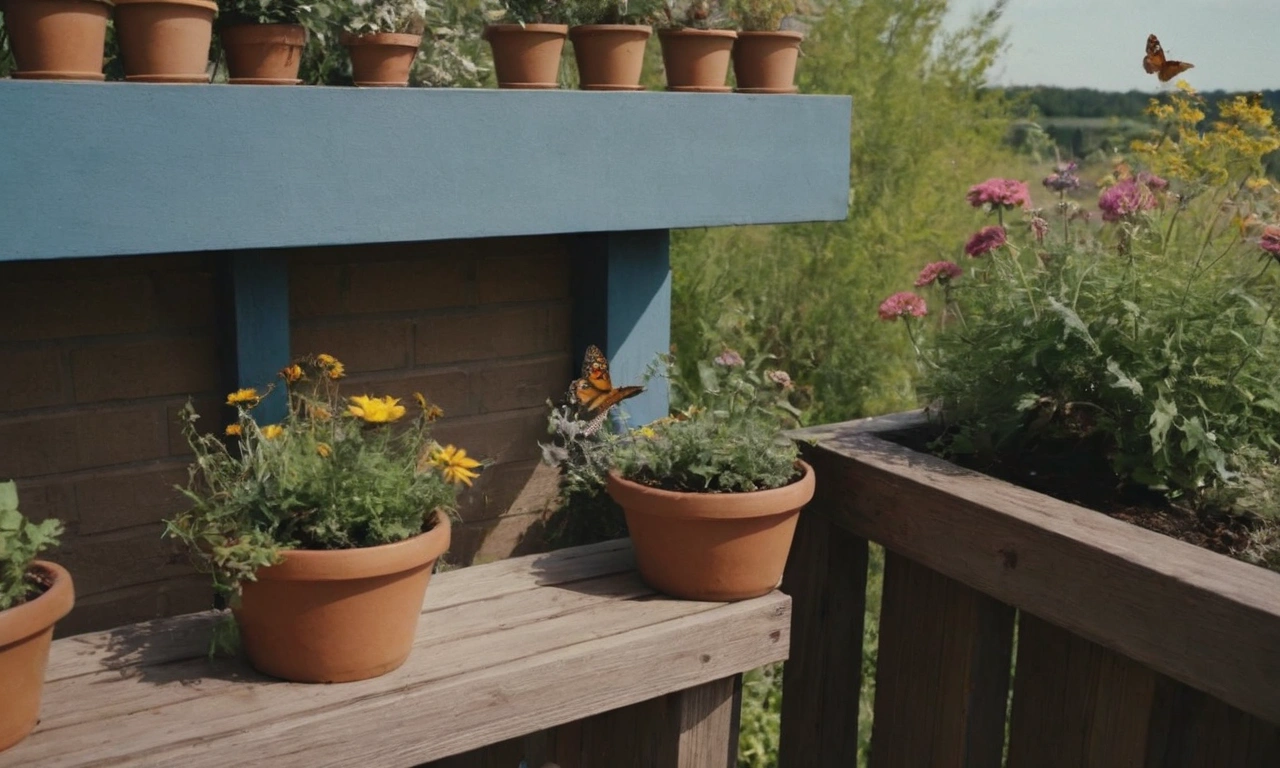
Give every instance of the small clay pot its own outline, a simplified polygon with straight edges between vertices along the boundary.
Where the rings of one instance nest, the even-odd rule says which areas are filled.
[[[111,10],[111,2],[94,0],[6,0],[0,2],[17,67],[11,76],[17,79],[36,79],[102,81],[104,76],[102,72],[106,29]]]
[[[558,89],[558,74],[564,42],[568,34],[568,26],[559,24],[499,24],[486,26],[482,37],[489,42],[492,48],[495,72],[500,88],[529,89]]]
[[[776,489],[738,493],[690,493],[666,491],[626,480],[615,472],[608,473],[607,492],[623,508],[640,575],[651,587],[677,598],[712,601],[734,601],[765,595],[779,584],[787,559],[800,510],[812,497],[815,489],[814,470],[801,460],[802,477],[787,485]]]
[[[0,677],[3,693],[0,697],[0,752],[15,745],[33,730],[39,719],[40,702],[54,625],[69,613],[74,604],[74,587],[70,574],[61,566],[47,561],[35,561],[30,568],[40,571],[52,580],[52,585],[38,597],[0,613]]]
[[[619,24],[577,25],[569,30],[569,37],[572,43],[579,73],[580,88],[584,90],[643,91],[640,81],[647,41],[652,36],[652,28],[648,26]]]
[[[263,673],[295,682],[318,683],[346,682],[376,677],[400,667],[410,654],[422,607],[423,598],[437,558],[449,548],[451,528],[448,518],[440,513],[431,531],[388,545],[343,550],[290,550],[283,553],[283,563],[257,570],[256,581],[243,583],[241,606],[234,609],[243,649],[252,665]]]
[[[392,87],[408,85],[412,65],[422,42],[423,35],[395,33],[378,33],[360,35],[344,34],[340,41],[348,50],[351,59],[354,85],[365,87]]]
[[[137,82],[176,83],[209,83],[208,56],[212,35],[212,22],[218,6],[210,0],[115,0],[115,22],[126,80]]]
[[[795,75],[802,34],[794,31],[750,32],[739,32],[732,54],[738,93],[776,94],[796,93],[798,89],[794,84]]]
[[[730,88],[725,85],[733,46],[738,32],[731,30],[665,29],[658,32],[669,91],[704,92],[728,92]]]
[[[229,82],[233,84],[264,85],[296,85],[302,82],[298,77],[303,50],[307,37],[305,28],[296,24],[240,24],[220,28],[219,35],[226,58]]]

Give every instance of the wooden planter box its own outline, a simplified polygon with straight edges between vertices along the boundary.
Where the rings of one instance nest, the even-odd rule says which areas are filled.
[[[818,495],[803,515],[782,587],[794,598],[792,657],[784,674],[783,760],[786,765],[853,765],[857,739],[840,726],[856,713],[860,665],[860,649],[868,540],[886,547],[871,765],[999,765],[1008,722],[1009,766],[1053,766],[1280,765],[1280,575],[962,468],[885,440],[883,433],[922,425],[922,414],[908,413],[803,430],[795,435],[818,474]]]

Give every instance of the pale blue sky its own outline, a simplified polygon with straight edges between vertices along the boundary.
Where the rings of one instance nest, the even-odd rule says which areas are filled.
[[[995,85],[1048,85],[1095,88],[1101,90],[1158,90],[1161,85],[1154,75],[1145,74],[1141,65],[1147,34],[1157,34],[1169,59],[1188,61],[1196,66],[1182,75],[1196,90],[1255,90],[1280,88],[1280,0],[1011,0],[1001,25],[1009,30],[1009,46],[992,73]],[[990,5],[990,0],[952,0],[950,24]]]

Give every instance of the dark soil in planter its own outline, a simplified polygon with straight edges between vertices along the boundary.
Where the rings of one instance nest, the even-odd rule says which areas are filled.
[[[1170,502],[1163,495],[1145,488],[1122,485],[1102,455],[1071,445],[1054,450],[1045,446],[1019,456],[1016,461],[1000,461],[989,465],[959,457],[943,457],[958,465],[1064,501],[1086,507],[1152,531],[1228,556],[1239,557],[1250,544],[1256,521],[1240,515],[1199,513]],[[939,455],[930,445],[943,433],[936,427],[921,427],[915,429],[878,433],[883,439],[926,454]]]

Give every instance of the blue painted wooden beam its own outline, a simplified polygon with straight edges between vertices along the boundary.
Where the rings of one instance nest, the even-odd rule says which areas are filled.
[[[848,203],[851,99],[841,96],[773,96],[654,93],[536,92],[454,89],[383,89],[54,83],[0,80],[0,177],[9,192],[0,208],[0,261],[586,232],[624,231],[844,219]]]
[[[285,254],[266,252],[230,253],[229,269],[234,332],[232,358],[236,387],[254,387],[261,392],[274,382],[277,389],[264,399],[254,412],[258,423],[275,423],[284,419],[287,407],[286,394],[277,374],[290,360],[290,335],[288,261]]]
[[[670,345],[671,280],[669,256],[669,234],[666,229],[581,235],[573,241],[573,342],[577,360],[581,360],[587,345],[596,344],[609,357],[613,385],[620,386],[638,383],[657,355],[668,352]],[[647,383],[645,393],[624,402],[614,413],[616,427],[643,425],[668,414],[669,390],[666,377],[656,376]]]

